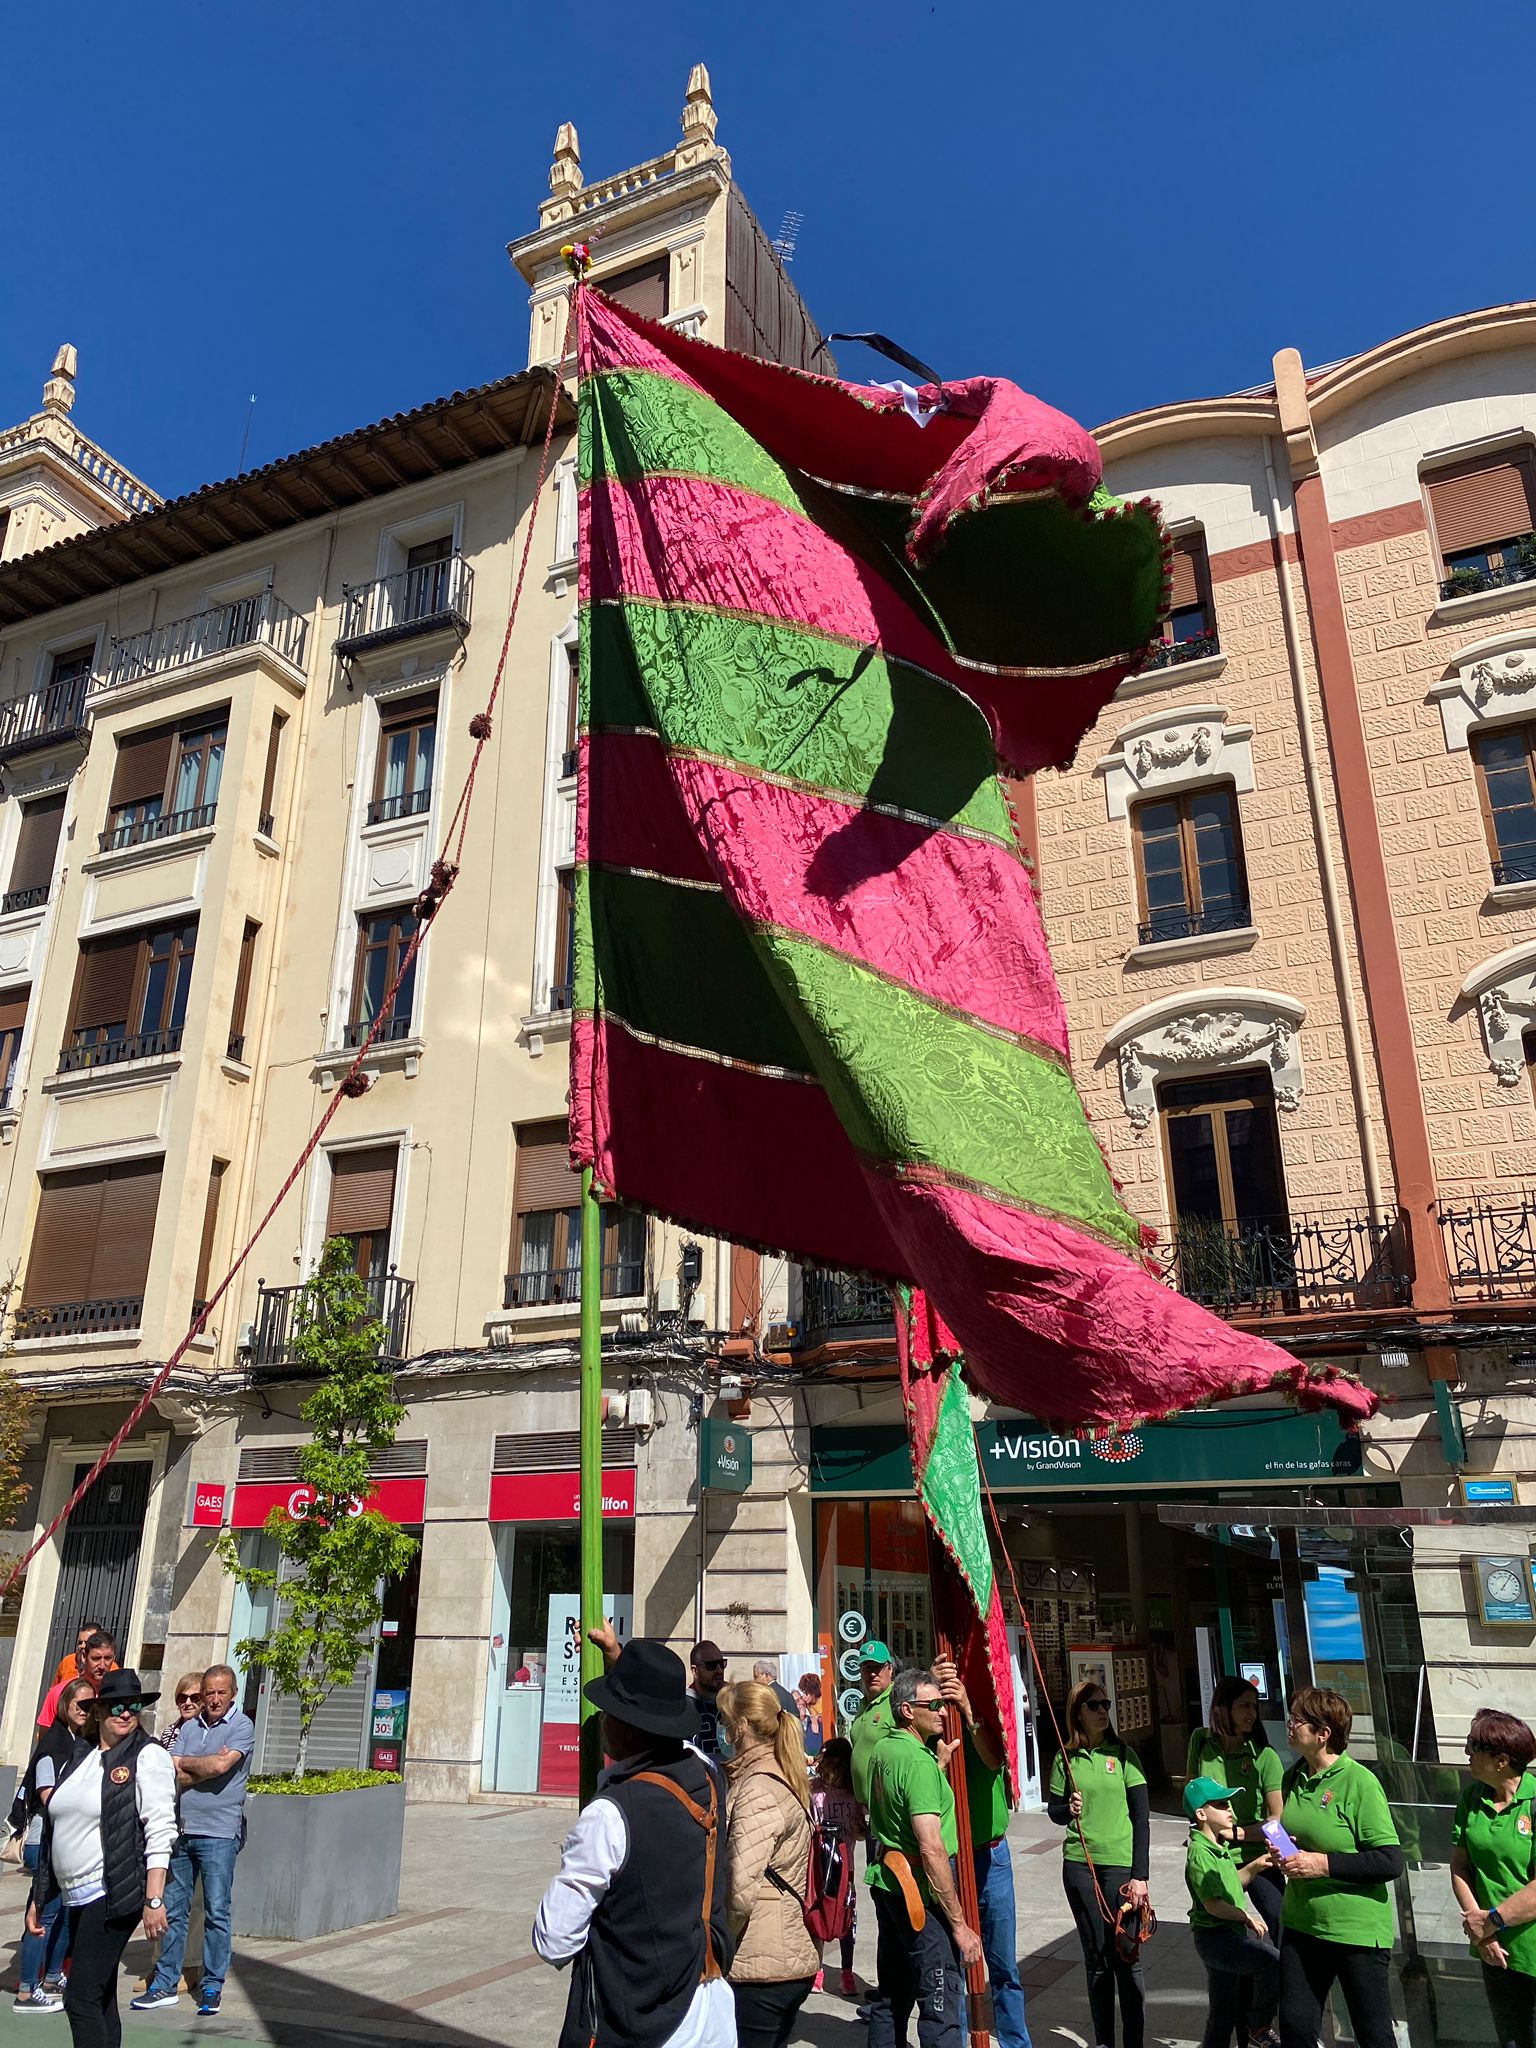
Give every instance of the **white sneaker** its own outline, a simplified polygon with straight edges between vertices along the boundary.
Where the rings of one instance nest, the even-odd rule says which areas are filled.
[[[19,2015],[54,2013],[63,2011],[63,2000],[39,1985],[26,1994],[18,1993],[13,2003],[12,2011]]]

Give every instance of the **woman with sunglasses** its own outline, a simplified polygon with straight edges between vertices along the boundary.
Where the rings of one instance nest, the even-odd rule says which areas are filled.
[[[169,1748],[179,1728],[197,1718],[203,1704],[202,1672],[187,1672],[177,1680],[173,1695],[176,1713],[158,1733],[155,1739],[162,1747]]]
[[[1145,1994],[1139,1959],[1127,1959],[1117,1942],[1115,1918],[1124,1904],[1138,1912],[1147,1905],[1150,1840],[1149,1798],[1145,1779],[1134,1753],[1116,1736],[1111,1721],[1109,1700],[1100,1681],[1087,1679],[1072,1690],[1066,1709],[1067,1743],[1052,1765],[1047,1804],[1050,1819],[1067,1828],[1063,1872],[1064,1887],[1082,1945],[1095,2043],[1116,2048],[1116,1990],[1124,2048],[1144,2048]]]
[[[1465,1749],[1473,1780],[1458,1802],[1452,1836],[1451,1881],[1466,1931],[1479,1961],[1499,2048],[1536,2048],[1536,1772],[1536,1732],[1515,1716],[1486,1708],[1473,1716]]]
[[[1281,2048],[1313,2048],[1322,2035],[1324,2010],[1335,1982],[1341,1987],[1359,2048],[1393,2048],[1395,2036],[1390,1999],[1389,1966],[1395,1935],[1390,1883],[1404,1870],[1404,1858],[1385,1792],[1371,1771],[1346,1753],[1353,1711],[1341,1694],[1309,1686],[1292,1697],[1286,1729],[1298,1760],[1284,1773],[1281,1823],[1296,1846],[1296,1854],[1274,1857],[1287,1880],[1282,1919],[1279,2025]]]
[[[96,1695],[91,1680],[79,1677],[62,1683],[53,1724],[40,1732],[22,1788],[27,1820],[21,1860],[25,1871],[34,1875],[40,1862],[46,1811],[60,1777],[86,1739],[88,1711]],[[61,2010],[64,1961],[67,1955],[67,1924],[60,1899],[55,1897],[42,1912],[36,1934],[28,1924],[19,1949],[19,1987],[13,2009],[23,2015]]]
[[[136,1671],[126,1669],[108,1674],[89,1710],[91,1742],[81,1746],[61,1774],[47,1811],[27,1923],[28,1933],[41,1934],[48,1901],[61,1893],[68,1916],[71,1967],[64,2003],[75,2048],[118,2048],[122,2034],[116,1994],[121,1955],[140,1920],[151,1939],[165,1934],[164,1889],[177,1829],[175,1767],[169,1755],[143,1729],[139,1716],[160,1694],[141,1685]]]

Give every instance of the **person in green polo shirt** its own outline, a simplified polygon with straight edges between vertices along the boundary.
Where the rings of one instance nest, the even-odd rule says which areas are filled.
[[[1265,1918],[1250,1897],[1247,1889],[1266,1866],[1268,1853],[1245,1862],[1234,1806],[1235,1790],[1208,1775],[1192,1779],[1183,1791],[1183,1808],[1192,1830],[1186,1857],[1186,1882],[1192,1902],[1189,1917],[1194,1944],[1208,1975],[1208,2015],[1200,2048],[1232,2048],[1235,2033],[1238,2048],[1271,2048],[1277,2037],[1271,2031],[1278,1999],[1279,1955]]]
[[[1147,1903],[1150,1844],[1149,1798],[1146,1781],[1134,1753],[1115,1735],[1110,1718],[1110,1701],[1101,1682],[1089,1678],[1073,1688],[1066,1706],[1067,1745],[1054,1759],[1048,1785],[1047,1812],[1065,1830],[1063,1880],[1084,1955],[1094,2039],[1103,2048],[1115,2048],[1117,1991],[1124,2048],[1143,2048],[1145,2033],[1145,1993],[1139,1960],[1129,1961],[1120,1953],[1112,1920],[1106,1923],[1099,1894],[1112,1917],[1127,1903],[1137,1908]]]
[[[1282,1763],[1264,1731],[1257,1688],[1242,1677],[1224,1676],[1213,1690],[1207,1726],[1195,1731],[1188,1744],[1185,1773],[1188,1780],[1207,1775],[1232,1787],[1241,1839],[1255,1856],[1268,1852],[1261,1825],[1281,1812]],[[1284,1885],[1276,1872],[1269,1867],[1255,1876],[1248,1894],[1268,1924],[1271,1941],[1279,1942]]]
[[[933,1669],[946,1699],[960,1716],[979,1921],[993,2001],[994,2032],[1000,2048],[1031,2048],[1025,2013],[1025,1998],[1018,1966],[1016,1893],[1007,1830],[1011,1813],[1004,1742],[997,1732],[975,1717],[967,1690],[952,1659],[934,1659]]]
[[[892,1731],[890,1691],[896,1674],[894,1658],[882,1640],[870,1639],[861,1646],[859,1657],[860,1679],[865,1700],[847,1730],[852,1746],[852,1781],[855,1794],[861,1805],[869,1807],[871,1785],[870,1774],[873,1751]]]
[[[1287,1727],[1298,1761],[1284,1774],[1281,1822],[1297,1851],[1274,1859],[1286,1877],[1281,1954],[1280,2048],[1313,2048],[1322,2035],[1324,2010],[1335,1982],[1341,1987],[1359,2048],[1395,2048],[1388,1974],[1395,1932],[1390,1885],[1405,1869],[1404,1857],[1386,1797],[1375,1775],[1346,1753],[1353,1713],[1345,1698],[1330,1690],[1308,1686],[1293,1695]]]
[[[1536,1757],[1536,1732],[1515,1716],[1485,1708],[1472,1718],[1465,1750],[1473,1780],[1460,1797],[1453,1826],[1451,1882],[1473,1950],[1479,1961],[1500,2048],[1532,2048],[1536,2040],[1536,1775],[1530,1768]]]

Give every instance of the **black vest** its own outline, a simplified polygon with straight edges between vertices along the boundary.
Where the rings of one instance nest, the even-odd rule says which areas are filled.
[[[677,1762],[660,1763],[644,1755],[628,1760],[601,1789],[624,1815],[629,1852],[591,1920],[586,1945],[575,1960],[560,2048],[659,2048],[680,2025],[703,1976],[707,1956],[703,1922],[706,1835],[679,1801],[659,1786],[633,1782],[637,1772],[652,1771],[673,1780],[698,1806],[707,1809],[713,1777],[718,1821],[711,1923],[714,1953],[722,1971],[728,1970],[733,1951],[727,1928],[727,1866],[724,1783],[699,1756],[687,1750]]]
[[[145,1901],[145,1832],[136,1804],[136,1777],[140,1754],[154,1741],[138,1727],[101,1757],[102,1783],[101,1815],[107,1916],[114,1919],[140,1915]],[[51,1826],[45,1812],[44,1828],[33,1892],[40,1905],[60,1890],[52,1869]],[[94,1745],[83,1744],[59,1776],[60,1785],[97,1751]],[[119,1769],[126,1773],[120,1780],[113,1777]]]

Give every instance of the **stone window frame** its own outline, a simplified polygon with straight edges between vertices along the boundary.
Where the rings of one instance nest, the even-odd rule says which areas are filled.
[[[1474,735],[1523,724],[1536,724],[1536,625],[1478,639],[1457,650],[1446,662],[1446,674],[1428,690],[1427,698],[1440,712],[1446,751],[1466,754],[1474,799],[1488,829],[1480,768],[1471,743]],[[1513,904],[1536,901],[1536,882],[1489,882],[1490,903]],[[1490,859],[1495,858],[1490,839]]]
[[[1157,1120],[1159,1081],[1232,1071],[1262,1063],[1270,1072],[1277,1111],[1295,1113],[1306,1087],[1300,1047],[1300,1029],[1306,1017],[1306,1005],[1294,996],[1252,987],[1201,987],[1167,994],[1128,1013],[1107,1033],[1100,1065],[1112,1056],[1117,1064],[1122,1104],[1135,1133],[1144,1136]]]
[[[1527,1037],[1536,1026],[1536,940],[1528,940],[1490,957],[1467,974],[1460,993],[1477,1011],[1489,1067],[1502,1087],[1520,1087],[1528,1072]]]

